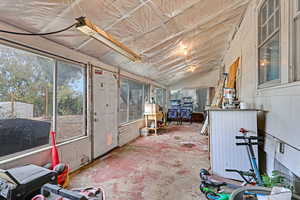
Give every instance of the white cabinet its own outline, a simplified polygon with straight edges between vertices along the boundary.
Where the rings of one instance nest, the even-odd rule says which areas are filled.
[[[236,146],[236,141],[235,136],[243,135],[239,131],[241,127],[250,131],[248,136],[257,136],[257,110],[228,110],[217,109],[213,110],[209,110],[210,136],[210,158],[211,162],[212,172],[213,173],[226,178],[234,179],[238,180],[242,180],[238,174],[234,173],[225,172],[225,169],[249,170],[251,167],[247,152],[246,146]],[[257,146],[253,146],[257,157]]]

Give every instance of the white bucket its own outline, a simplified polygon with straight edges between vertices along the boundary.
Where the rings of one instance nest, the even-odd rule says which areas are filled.
[[[248,104],[244,102],[240,102],[240,109],[249,109],[249,105]]]

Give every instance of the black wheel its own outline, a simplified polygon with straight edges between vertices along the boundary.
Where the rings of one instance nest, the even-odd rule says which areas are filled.
[[[208,170],[204,169],[200,169],[200,173],[199,174],[201,179],[203,180],[207,180],[207,176],[210,176],[210,172],[209,174]]]

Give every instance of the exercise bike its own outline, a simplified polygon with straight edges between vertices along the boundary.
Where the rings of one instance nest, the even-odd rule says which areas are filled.
[[[224,192],[224,187],[230,188],[234,190],[247,185],[254,185],[263,186],[263,183],[258,167],[254,151],[253,146],[262,143],[263,139],[262,137],[252,136],[247,136],[248,131],[242,128],[238,131],[244,135],[240,136],[236,136],[236,140],[244,140],[235,144],[238,146],[246,146],[251,168],[249,171],[244,171],[233,169],[225,169],[225,171],[238,173],[244,181],[241,185],[237,185],[231,184],[224,182],[219,182],[211,179],[210,174],[206,169],[201,169],[200,172],[201,183],[200,188],[201,192],[205,194],[206,198],[210,200],[230,200],[230,193]]]

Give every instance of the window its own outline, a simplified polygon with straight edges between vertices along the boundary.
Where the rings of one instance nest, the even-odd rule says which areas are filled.
[[[57,138],[58,142],[64,141],[64,140],[80,136],[85,134],[85,125],[86,127],[85,118],[85,69],[80,66],[66,62],[58,61],[57,64]]]
[[[129,81],[129,89],[130,87],[129,94],[129,121],[140,119],[143,117],[143,84],[133,81]]]
[[[119,123],[124,123],[128,121],[128,113],[129,91],[129,87],[128,80],[124,79],[121,79],[120,83],[120,87],[119,106]]]
[[[37,55],[13,48],[0,45],[0,50],[0,111],[0,157],[33,148],[49,144],[49,133],[51,129],[52,123],[53,91],[53,71],[55,64],[55,60]]]
[[[148,84],[144,84],[144,90],[143,88],[144,92],[143,96],[144,94],[144,104],[146,102],[150,102],[150,85]]]
[[[166,104],[166,90],[162,88],[155,88],[155,95],[156,99],[155,97],[155,102],[160,105],[160,106],[164,108]]]
[[[293,35],[294,35],[292,43],[293,47],[294,69],[294,79],[295,81],[299,81],[300,79],[300,0],[296,0],[298,1],[294,1],[298,4],[292,8],[297,8],[291,13],[295,13],[293,15]]]
[[[259,34],[258,50],[259,52],[259,84],[262,84],[276,81],[280,79],[280,48],[279,40],[280,42],[279,36],[280,37],[279,33],[280,27],[280,9],[279,0],[266,0],[260,9],[259,16],[259,28],[258,26]]]
[[[120,91],[119,120],[120,123],[124,123],[140,119],[143,117],[143,112],[145,100],[145,89],[144,84],[143,84],[139,82],[122,78],[120,82]]]
[[[0,45],[0,148],[0,159],[5,159],[8,155],[27,150],[31,152],[33,148],[39,148],[49,144],[49,132],[54,129],[53,124],[53,117],[57,123],[56,131],[58,132],[57,137],[58,142],[73,138],[85,134],[86,130],[86,122],[85,118],[86,114],[86,75],[85,68],[71,63],[64,62],[10,47]],[[56,102],[56,113],[54,113],[54,102]],[[56,76],[53,74],[57,65],[57,71]],[[58,98],[54,99],[55,95]]]

